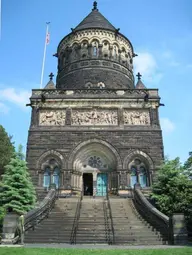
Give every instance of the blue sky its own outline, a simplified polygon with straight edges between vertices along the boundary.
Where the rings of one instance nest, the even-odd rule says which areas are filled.
[[[179,156],[184,162],[188,156],[188,152],[192,150],[192,137],[191,133],[192,119],[192,86],[191,82],[192,64],[192,52],[191,48],[192,42],[192,0],[136,0],[132,1],[124,0],[98,0],[98,8],[103,15],[126,36],[130,39],[136,52],[139,56],[134,59],[135,72],[140,71],[144,82],[147,88],[158,88],[165,107],[160,108],[160,116],[164,142],[165,154],[172,158]],[[49,72],[57,73],[57,59],[52,56],[56,51],[58,43],[67,34],[91,11],[93,0],[88,0],[2,0],[2,27],[0,45],[0,123],[4,126],[8,133],[12,135],[16,145],[20,143],[26,146],[31,110],[25,107],[31,92],[31,88],[39,88],[45,36],[46,21],[50,21],[50,43],[47,48],[44,81],[44,85],[47,84]]]

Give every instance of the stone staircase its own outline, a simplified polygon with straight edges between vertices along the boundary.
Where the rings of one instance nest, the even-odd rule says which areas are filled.
[[[78,226],[76,236],[76,244],[108,244],[110,241],[110,222],[108,222],[109,217],[108,213],[109,214],[107,206],[107,201],[102,198],[95,198],[95,199],[87,197],[84,197],[81,204],[80,217],[78,222]]]
[[[76,211],[77,204],[78,198],[73,197],[75,198],[61,198],[57,200],[56,199],[56,203],[54,207],[50,213],[49,217],[45,219],[40,223],[36,227],[34,231],[33,230],[29,230],[25,235],[25,243],[69,243],[75,215]]]
[[[114,198],[110,198],[110,202],[112,214],[113,224],[115,236],[115,244],[120,245],[120,244],[131,245],[156,245],[163,244],[162,237],[161,239],[160,234],[155,231],[152,231],[152,227],[140,217],[140,216],[137,212],[132,202],[132,199]]]

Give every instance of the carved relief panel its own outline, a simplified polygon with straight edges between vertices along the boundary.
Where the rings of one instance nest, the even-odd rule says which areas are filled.
[[[61,126],[65,125],[65,122],[66,114],[64,110],[44,110],[40,112],[39,117],[39,125],[44,126]]]
[[[72,125],[118,125],[118,117],[117,110],[99,110],[93,109],[95,110],[73,110],[72,113]]]
[[[139,110],[141,111],[137,110],[124,110],[123,114],[124,122],[125,125],[150,125],[150,118],[149,111]]]

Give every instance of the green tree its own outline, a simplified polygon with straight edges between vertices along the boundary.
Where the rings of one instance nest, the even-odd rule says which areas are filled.
[[[183,170],[184,169],[183,173],[191,180],[192,180],[192,152],[189,152],[189,157],[184,164]]]
[[[184,169],[188,169],[192,167],[192,152],[189,152],[189,157],[184,164]]]
[[[2,125],[0,125],[0,175],[4,172],[4,168],[9,162],[15,151],[15,149],[12,142],[11,141],[12,137],[9,137]]]
[[[19,146],[19,150],[18,151],[10,161],[10,162],[5,168],[5,173],[4,173],[2,181],[0,185],[2,191],[0,194],[0,206],[1,206],[6,209],[6,208],[10,207],[16,212],[21,213],[26,212],[33,208],[35,204],[36,200],[36,196],[34,187],[31,180],[26,164],[27,163],[23,160],[24,156],[22,153],[22,146]]]
[[[192,183],[187,176],[183,175],[183,167],[180,162],[179,158],[175,158],[177,159],[171,160],[166,159],[164,163],[159,170],[157,179],[156,183],[152,186],[152,197],[155,201],[156,205],[160,210],[162,212],[169,216],[175,213],[184,213],[188,217],[190,214],[190,205],[192,205]]]

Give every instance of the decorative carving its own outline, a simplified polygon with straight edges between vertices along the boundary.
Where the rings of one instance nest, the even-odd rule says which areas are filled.
[[[98,110],[94,109],[96,110],[90,111],[76,110],[72,112],[72,125],[118,125],[118,120],[117,111],[111,110]]]
[[[123,114],[124,116],[124,124],[127,125],[150,125],[150,119],[149,112],[147,111],[135,111],[137,110],[133,111],[125,110]]]
[[[105,85],[104,83],[100,82],[98,84],[94,85],[90,82],[88,82],[85,86],[85,87],[90,88],[95,88],[91,90],[87,89],[66,90],[51,90],[43,91],[43,93],[45,96],[54,95],[72,95],[73,93],[77,95],[90,94],[90,95],[95,94],[103,94],[101,95],[107,94],[116,95],[120,93],[125,96],[125,97],[129,95],[135,97],[147,95],[146,94],[147,91],[149,94],[149,96],[158,97],[158,92],[156,89],[155,91],[143,89],[135,90],[137,89],[125,89],[121,90],[117,89],[117,90],[112,89],[108,89],[104,88]],[[33,90],[32,93],[32,97],[40,96],[42,92],[42,90]],[[155,108],[158,106],[158,102],[152,102],[152,107]],[[101,90],[98,88],[101,87],[104,89]],[[124,91],[124,95],[123,93]]]
[[[65,125],[65,117],[66,115],[64,111],[62,110],[50,111],[46,110],[48,111],[41,111],[39,117],[39,125],[44,126],[60,126]]]
[[[85,85],[85,88],[89,89],[90,88],[95,88],[95,89],[99,88],[100,89],[105,88],[105,84],[102,82],[100,82],[96,84],[92,84],[91,82],[87,82]]]

